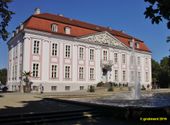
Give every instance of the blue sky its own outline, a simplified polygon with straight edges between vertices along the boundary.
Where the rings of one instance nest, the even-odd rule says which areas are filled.
[[[126,33],[136,37],[144,41],[151,50],[153,59],[159,61],[165,56],[169,55],[170,42],[169,45],[166,41],[166,37],[170,34],[170,30],[167,29],[166,24],[166,20],[158,25],[152,25],[149,19],[145,19],[143,14],[145,9],[147,5],[143,0],[90,0],[14,0],[9,6],[11,10],[15,12],[9,25],[8,30],[11,32],[22,22],[28,18],[29,16],[33,14],[35,8],[40,8],[42,13],[46,12],[56,14],[62,14],[67,17],[84,21],[103,26],[109,26],[117,30],[122,30]],[[8,56],[7,51],[7,46],[5,42],[0,39],[0,68],[7,67],[7,60]]]

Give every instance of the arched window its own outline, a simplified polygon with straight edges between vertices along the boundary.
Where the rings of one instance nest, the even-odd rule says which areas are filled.
[[[56,24],[52,24],[51,27],[51,31],[53,32],[57,32],[58,30],[58,25]]]

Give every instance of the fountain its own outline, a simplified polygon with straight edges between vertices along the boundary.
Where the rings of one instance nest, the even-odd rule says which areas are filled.
[[[95,107],[97,107],[97,109],[102,111],[106,109],[106,113],[111,112],[111,115],[113,115],[116,117],[122,116],[125,117],[132,117],[129,119],[133,119],[135,118],[139,120],[142,117],[146,118],[147,117],[158,117],[156,118],[164,117],[166,118],[170,116],[170,94],[168,93],[160,93],[146,92],[141,94],[140,81],[138,77],[137,76],[136,54],[135,53],[135,42],[133,38],[132,41],[133,45],[132,49],[132,53],[131,55],[133,58],[133,65],[134,77],[134,81],[132,85],[131,83],[131,92],[122,92],[116,93],[113,95],[105,97],[85,99],[82,98],[78,99],[73,99],[73,101],[75,101],[81,104],[83,103],[86,105],[91,105]]]
[[[131,59],[133,59],[133,63],[134,75],[135,75],[134,78],[134,82],[132,88],[132,99],[136,100],[139,99],[140,99],[141,94],[140,90],[141,92],[140,87],[140,82],[137,76],[137,68],[136,61],[135,46],[135,42],[133,38],[132,41],[133,45],[132,50],[132,55],[130,56],[134,57]]]

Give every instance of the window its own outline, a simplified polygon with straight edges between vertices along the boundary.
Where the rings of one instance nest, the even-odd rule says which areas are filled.
[[[39,75],[38,76],[39,72],[39,64],[38,63],[34,63],[33,66],[33,77],[38,77]]]
[[[51,78],[55,78],[53,79],[57,78],[57,65],[52,65],[51,72]]]
[[[84,86],[80,86],[80,90],[84,90]]]
[[[70,45],[66,45],[65,48],[65,56],[66,58],[70,58]]]
[[[115,70],[115,81],[118,81],[118,70]]]
[[[122,63],[125,64],[126,63],[126,59],[125,54],[122,54]]]
[[[114,53],[114,62],[117,63],[118,63],[118,54],[116,53]]]
[[[149,82],[149,79],[148,72],[145,72],[146,77],[145,75],[145,81],[148,82]]]
[[[33,52],[35,54],[39,54],[39,46],[40,42],[36,40],[34,41]]]
[[[141,74],[142,73],[138,72],[138,80],[140,83],[141,79]]]
[[[17,78],[17,65],[15,65],[15,81]]]
[[[80,47],[79,50],[79,59],[83,59],[84,55],[84,48]]]
[[[51,86],[51,91],[57,91],[57,86]]]
[[[54,24],[52,24],[51,27],[51,31],[53,32],[57,32],[58,30],[58,25]]]
[[[145,64],[148,65],[148,58],[145,58]]]
[[[70,66],[65,66],[65,79],[70,79]]]
[[[133,43],[134,42],[130,41],[129,42],[130,47],[134,48],[133,47]]]
[[[137,41],[135,44],[136,48],[139,48],[139,43]]]
[[[137,58],[138,65],[140,65],[140,57]]]
[[[65,90],[68,91],[70,91],[70,86],[65,86]]]
[[[134,80],[134,71],[131,71],[131,82],[135,81]]]
[[[79,79],[84,79],[84,68],[83,67],[79,67]]]
[[[94,49],[90,49],[90,60],[94,60]]]
[[[20,43],[20,55],[22,55],[23,51],[23,45],[24,44]]]
[[[94,68],[90,68],[90,80],[94,80]]]
[[[123,81],[127,80],[126,79],[126,71],[123,71]]]
[[[18,51],[18,46],[16,44],[15,51],[16,51],[15,53],[16,55],[15,56],[17,59]]]
[[[20,67],[20,77],[22,77],[22,63],[21,61],[19,67],[20,65],[19,69]]]
[[[15,70],[14,72],[15,66],[13,64],[12,71],[12,80],[14,80],[15,74]]]
[[[69,27],[65,27],[65,29],[64,29],[66,34],[70,34],[71,32],[71,28]]]
[[[52,45],[52,56],[57,56],[57,45],[58,44],[54,43]]]
[[[131,54],[130,59],[130,63],[133,64],[134,62],[134,58]]]
[[[38,91],[38,86],[33,86],[33,91]]]
[[[103,60],[106,61],[107,61],[107,51],[105,49],[103,52]]]

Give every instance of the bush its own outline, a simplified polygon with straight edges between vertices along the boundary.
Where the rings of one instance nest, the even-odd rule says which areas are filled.
[[[107,91],[111,92],[115,90],[114,89],[112,86],[110,86]]]
[[[6,86],[2,88],[3,93],[4,92],[7,92],[8,88]]]
[[[97,86],[97,87],[101,87],[105,85],[104,84],[102,81],[98,83]]]
[[[95,87],[91,85],[90,84],[89,92],[95,92]]]
[[[148,83],[147,87],[149,90],[150,85]]]
[[[141,90],[146,90],[145,86],[143,84]]]

